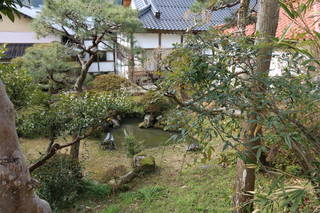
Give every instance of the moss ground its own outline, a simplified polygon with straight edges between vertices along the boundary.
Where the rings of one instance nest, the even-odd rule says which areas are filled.
[[[217,160],[213,160],[205,163],[195,163],[195,160],[202,156],[198,153],[185,153],[185,144],[180,144],[147,149],[142,152],[155,157],[158,168],[155,173],[136,178],[129,184],[127,192],[120,192],[106,196],[104,185],[94,184],[89,185],[91,188],[71,209],[59,211],[63,213],[84,213],[88,212],[101,213],[198,213],[218,213],[231,212],[232,196],[235,169],[233,165],[225,168],[217,164]],[[115,176],[123,175],[131,169],[131,161],[126,155],[125,150],[107,151],[99,149],[99,141],[95,140],[88,140],[82,142],[81,151],[81,161],[85,168],[85,175],[86,179],[100,183],[105,183]],[[46,139],[21,139],[22,148],[29,162],[34,160],[39,157],[41,152],[44,152],[48,143]],[[268,178],[261,175],[259,186],[266,185]],[[62,138],[59,143],[66,143]],[[97,193],[101,195],[94,195],[91,193]],[[62,152],[68,152],[67,149]]]
[[[85,199],[76,204],[75,210],[68,210],[64,212],[87,212],[110,213],[136,213],[145,212],[156,213],[179,212],[183,213],[194,212],[230,212],[232,189],[232,181],[234,173],[234,169],[220,167],[211,162],[204,164],[198,164],[193,161],[201,156],[196,153],[186,153],[184,144],[153,148],[144,150],[144,153],[155,157],[158,168],[156,173],[137,178],[128,186],[130,190],[97,200],[93,199]],[[127,158],[124,150],[106,151],[100,149],[97,140],[88,140],[81,144],[81,160],[84,165],[86,178],[100,182],[104,182],[113,175],[109,173],[116,168],[122,168],[122,173],[131,170],[131,160]],[[32,161],[38,157],[46,149],[47,143],[47,139],[21,139],[22,148],[28,160]],[[66,142],[61,139],[60,143]],[[67,149],[62,152],[68,152]]]

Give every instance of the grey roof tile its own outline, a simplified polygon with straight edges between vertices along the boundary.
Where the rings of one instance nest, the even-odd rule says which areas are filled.
[[[215,26],[220,25],[225,23],[225,19],[235,13],[239,7],[238,5],[231,8],[227,8],[213,12],[209,12],[209,17],[199,14],[194,14],[190,12],[190,8],[191,8],[195,1],[196,0],[133,0],[136,6],[140,13],[139,18],[142,23],[146,29],[163,30],[167,30],[184,31],[190,29],[197,31],[207,30],[211,26]],[[250,8],[257,7],[257,0],[251,0]],[[156,17],[155,10],[158,10],[160,13],[160,17]],[[209,19],[209,21],[204,21],[205,19]]]

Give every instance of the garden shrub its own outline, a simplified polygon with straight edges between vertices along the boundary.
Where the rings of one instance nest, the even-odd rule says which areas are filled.
[[[142,151],[142,147],[141,142],[138,142],[134,136],[130,135],[126,135],[124,140],[124,144],[127,152],[127,156],[130,157],[132,157],[137,154],[141,152]]]
[[[233,150],[227,150],[229,151],[219,152],[216,160],[219,165],[225,168],[227,167],[234,166],[236,165],[238,156],[236,152]]]
[[[164,187],[158,186],[151,186],[149,187],[145,187],[141,189],[138,190],[136,194],[138,199],[138,200],[142,200],[146,203],[148,203],[148,204],[161,197],[166,195],[166,191]]]
[[[30,98],[30,97],[37,87],[32,83],[32,78],[26,71],[21,69],[17,69],[14,64],[0,64],[0,78],[4,83],[6,86],[6,90],[10,99],[14,105],[16,109],[19,109],[29,104]]]
[[[81,199],[84,200],[92,199],[97,200],[102,200],[112,193],[112,187],[106,184],[101,184],[94,181],[88,180],[84,180],[83,182],[83,186],[82,186],[80,191],[79,191]]]
[[[103,91],[115,91],[125,88],[133,86],[133,84],[128,80],[124,78],[114,74],[105,74],[103,75],[99,75],[94,78],[88,85],[88,88],[91,90],[100,92]]]
[[[62,90],[68,90],[72,88],[76,80],[80,68],[78,63],[72,59],[72,56],[75,56],[76,52],[68,47],[57,42],[55,42],[48,44],[37,44],[30,47],[26,49],[25,54],[21,57],[14,59],[13,62],[17,64],[18,67],[27,71],[32,77],[32,81],[40,87],[45,91],[49,91],[51,93],[57,93]]]
[[[144,95],[140,101],[140,102],[142,105],[145,113],[160,114],[163,112],[172,108],[172,105],[168,99],[162,95],[153,91],[149,91]]]
[[[73,160],[67,155],[58,154],[41,167],[36,170],[33,175],[41,183],[38,192],[39,196],[43,199],[47,200],[50,204],[53,209],[58,209],[69,208],[72,204],[78,197],[80,192],[83,191],[84,184],[82,172],[82,168],[79,162]]]

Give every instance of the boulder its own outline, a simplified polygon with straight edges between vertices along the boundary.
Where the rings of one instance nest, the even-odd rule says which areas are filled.
[[[151,114],[146,114],[144,118],[144,121],[141,123],[139,125],[140,128],[148,128],[152,127],[155,121],[155,116]]]
[[[186,149],[186,151],[191,152],[195,152],[201,150],[200,145],[195,143],[191,143],[193,144],[189,144]]]
[[[160,115],[156,117],[156,120],[159,121],[163,119],[163,117],[164,116]]]
[[[115,119],[111,119],[111,122],[114,128],[119,128],[120,127],[120,123],[119,120]]]
[[[156,166],[155,159],[153,156],[148,156],[143,154],[139,154],[139,155],[134,156],[133,161],[133,166],[135,171],[138,172],[142,172],[147,173],[155,171]]]
[[[103,150],[115,150],[116,148],[113,135],[109,132],[108,132],[105,138],[101,143],[100,141],[100,148]]]

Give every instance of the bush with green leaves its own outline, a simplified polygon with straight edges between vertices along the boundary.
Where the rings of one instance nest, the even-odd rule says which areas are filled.
[[[88,92],[83,94],[73,94],[61,95],[60,99],[55,104],[55,106],[58,110],[61,116],[63,116],[69,119],[66,125],[66,130],[69,134],[76,133],[79,135],[84,135],[89,132],[97,128],[102,127],[105,122],[111,117],[118,114],[122,115],[127,113],[131,111],[132,106],[132,102],[129,101],[127,94],[123,93],[92,93]]]
[[[0,64],[0,76],[1,80],[5,83],[7,92],[12,102],[16,108],[17,109],[19,109],[29,104],[30,98],[30,96],[34,93],[37,88],[32,82],[32,76],[25,70],[17,68],[15,64]],[[0,59],[1,57],[2,52],[3,53],[5,49],[0,49]]]
[[[103,200],[112,193],[112,188],[105,184],[100,184],[96,182],[89,180],[84,179],[83,174],[83,168],[81,164],[77,161],[73,160],[69,155],[61,154],[57,154],[51,159],[43,166],[36,170],[33,175],[36,179],[40,181],[40,186],[38,189],[38,193],[40,197],[48,201],[54,210],[56,211],[64,209],[71,209],[76,207],[76,202],[83,200]]]
[[[145,113],[160,114],[163,112],[172,108],[172,104],[167,97],[166,98],[163,94],[153,91],[149,91],[145,94],[144,94],[140,101],[139,101],[143,107]]]
[[[320,135],[318,117],[320,112],[318,103],[320,99],[319,82],[315,77],[317,69],[315,65],[320,62],[303,52],[281,44],[278,48],[284,52],[276,57],[284,66],[280,67],[283,75],[277,76],[262,75],[255,73],[257,49],[262,48],[255,46],[250,38],[233,37],[213,31],[206,33],[190,36],[185,42],[184,46],[177,47],[163,63],[164,70],[162,78],[157,84],[162,94],[170,98],[180,106],[181,111],[190,115],[194,118],[191,125],[182,125],[181,131],[184,137],[192,137],[201,138],[205,144],[209,143],[212,139],[217,138],[224,142],[224,148],[233,147],[246,162],[250,162],[266,171],[273,172],[289,177],[287,173],[278,168],[266,167],[259,161],[255,162],[247,158],[248,154],[241,151],[243,146],[243,135],[246,127],[241,125],[246,121],[246,116],[255,109],[257,113],[256,119],[247,121],[257,123],[257,128],[252,139],[263,142],[253,148],[256,154],[255,159],[259,159],[264,154],[270,154],[272,145],[280,145],[281,149],[291,152],[292,159],[291,164],[295,163],[304,174],[299,177],[307,180],[314,187],[315,195],[320,196],[320,151],[320,145],[317,139]],[[188,93],[189,98],[185,101],[181,96],[180,87],[187,88],[193,92]],[[254,89],[256,84],[262,85],[259,91]],[[203,54],[205,49],[210,54]],[[277,46],[279,42],[271,44]],[[262,129],[264,134],[259,134]]]
[[[103,200],[112,193],[112,187],[106,184],[101,184],[97,182],[90,180],[85,180],[84,179],[83,184],[79,192],[80,198],[82,200],[87,200],[91,199],[96,200]]]
[[[82,179],[83,175],[83,171],[82,167],[79,162],[73,160],[67,155],[59,154],[50,159],[46,164],[35,171],[34,176],[41,184],[38,190],[38,193],[40,197],[48,201],[53,209],[69,208],[78,197],[80,192],[83,188],[84,184]]]
[[[33,83],[41,85],[42,89],[48,90],[53,93],[61,89],[71,89],[75,81],[76,77],[79,70],[79,65],[71,59],[75,55],[75,51],[59,43],[51,43],[49,44],[40,44],[27,48],[25,54],[21,57],[14,59],[13,62],[17,64],[21,69],[26,70],[33,79]]]
[[[137,139],[132,135],[125,135],[124,141],[124,145],[126,149],[128,158],[129,157],[132,157],[141,152],[142,150],[142,146],[141,142],[137,141]]]
[[[108,119],[109,118],[116,114],[127,114],[132,108],[132,102],[127,100],[129,99],[125,93],[119,93],[115,94],[107,93],[84,93],[82,94],[64,94],[48,97],[48,100],[41,105],[35,106],[25,113],[18,116],[18,131],[21,136],[42,136],[50,138],[56,138],[60,136],[64,136],[76,134],[81,136],[89,134],[98,128],[101,128]]]
[[[102,74],[104,75],[99,75],[94,77],[94,79],[90,82],[88,86],[90,90],[99,92],[103,92],[107,91],[111,92],[123,90],[130,87],[134,87],[134,84],[129,81],[129,80],[122,77],[118,75],[114,74]]]
[[[115,115],[128,113],[132,108],[132,102],[128,100],[127,94],[123,93],[112,94],[110,93],[93,93],[88,92],[83,94],[74,93],[64,94],[53,96],[52,97],[47,106],[35,106],[34,108],[28,109],[30,112],[22,114],[18,117],[17,127],[18,131],[21,136],[35,137],[44,136],[49,139],[49,145],[47,149],[47,155],[51,156],[59,149],[63,149],[77,143],[79,146],[82,140],[91,136],[98,130],[103,128],[106,122]],[[60,137],[66,138],[67,136],[72,136],[76,140],[70,142],[65,145],[56,144],[56,139]],[[72,153],[75,159],[79,156],[79,149]],[[32,170],[42,165],[36,164],[36,167],[32,167]],[[55,150],[51,148],[56,147]]]

